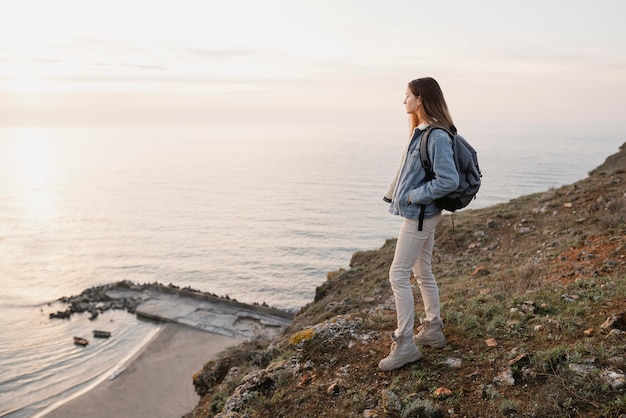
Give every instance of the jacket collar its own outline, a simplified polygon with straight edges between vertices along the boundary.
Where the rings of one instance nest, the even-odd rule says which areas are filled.
[[[421,132],[425,131],[429,126],[427,123],[420,123],[419,125],[415,127],[413,132],[411,136],[413,138],[416,133],[416,131]]]

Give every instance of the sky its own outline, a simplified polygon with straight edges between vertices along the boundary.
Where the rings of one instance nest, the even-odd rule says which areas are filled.
[[[0,126],[85,126],[255,124],[259,123],[381,126],[406,122],[403,102],[407,81],[428,75],[439,81],[457,126],[524,131],[544,129],[557,131],[622,133],[626,101],[626,2],[622,0],[426,1],[319,0],[314,2],[271,0],[195,0],[21,1],[0,0]]]

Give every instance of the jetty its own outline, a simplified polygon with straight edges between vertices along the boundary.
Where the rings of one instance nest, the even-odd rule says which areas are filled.
[[[226,336],[246,339],[261,338],[273,339],[282,333],[286,327],[290,325],[294,317],[293,313],[264,305],[243,303],[227,297],[220,297],[214,294],[191,289],[157,283],[145,284],[138,284],[128,281],[122,281],[116,283],[93,287],[76,296],[59,298],[58,302],[68,305],[67,310],[49,314],[51,318],[69,318],[72,314],[88,312],[93,316],[110,309],[124,309],[140,318],[164,322],[171,322]]]

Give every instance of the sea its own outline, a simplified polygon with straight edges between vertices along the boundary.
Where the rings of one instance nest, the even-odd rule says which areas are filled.
[[[348,267],[353,252],[380,248],[388,238],[396,237],[402,219],[390,215],[382,197],[399,161],[407,137],[404,129],[291,125],[177,127],[0,127],[0,417],[44,417],[46,412],[123,371],[124,366],[158,331],[160,326],[123,311],[107,311],[92,322],[85,313],[65,320],[49,319],[49,314],[66,308],[57,302],[60,297],[76,295],[90,287],[124,280],[185,286],[250,303],[258,302],[294,312],[313,300],[315,288],[324,282],[329,272]],[[478,151],[484,184],[470,209],[495,205],[526,194],[544,191],[582,179],[624,143],[626,135],[544,135],[483,132],[477,130],[466,136]],[[110,330],[112,338],[94,341],[87,347],[74,346],[73,336],[90,337],[93,329]]]

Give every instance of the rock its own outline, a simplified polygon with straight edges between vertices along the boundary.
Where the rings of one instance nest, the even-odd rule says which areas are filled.
[[[490,338],[486,340],[485,339],[485,343],[490,347],[497,347],[498,345],[497,341],[493,338]]]
[[[572,303],[578,301],[580,297],[577,295],[562,294],[561,297],[565,302],[569,302]]]
[[[444,363],[449,367],[452,368],[460,368],[462,364],[462,360],[458,358],[457,358],[449,357],[451,358],[447,358]]]
[[[50,319],[56,318],[57,319],[66,319],[70,318],[71,314],[69,310],[65,310],[67,311],[59,311],[55,313],[50,313],[49,316]]]
[[[365,409],[363,412],[363,417],[366,418],[378,418],[378,413],[374,410],[369,409]]]
[[[537,307],[535,302],[531,300],[530,300],[523,302],[520,307],[521,310],[525,312],[531,313],[535,313],[537,311]]]
[[[513,375],[513,371],[511,368],[507,368],[501,372],[496,375],[496,377],[494,377],[493,382],[501,386],[514,386],[515,384],[515,380]]]
[[[452,395],[453,392],[449,389],[445,387],[440,387],[434,390],[433,394],[434,396],[441,399],[444,399]]]
[[[91,316],[90,314],[89,320],[96,320],[99,315],[99,313],[97,309],[93,308],[91,311]]]
[[[322,344],[332,345],[335,340],[341,337],[349,336],[355,339],[361,339],[359,334],[356,332],[360,325],[360,320],[351,318],[350,316],[338,315],[314,326],[306,328],[293,335],[289,341],[291,347],[296,350],[303,350],[308,342],[315,340]]]
[[[381,394],[381,398],[383,410],[386,414],[391,415],[400,413],[401,408],[401,404],[399,399],[397,395],[392,391],[388,389],[384,389]]]
[[[593,366],[588,364],[582,364],[570,363],[568,366],[569,369],[579,374],[583,375],[587,375],[593,371],[597,368]]]
[[[238,387],[233,391],[231,395],[226,401],[221,413],[239,413],[246,405],[249,400],[257,396],[271,397],[276,388],[276,382],[291,378],[295,376],[300,367],[296,357],[270,364],[267,368],[250,372],[244,377]],[[221,415],[226,418],[229,415]]]
[[[525,380],[532,380],[536,378],[537,374],[537,372],[533,369],[529,367],[522,367],[521,371],[522,373],[522,378]]]
[[[223,379],[221,385],[224,386],[233,385],[233,384],[240,375],[242,371],[240,367],[234,366],[229,369],[226,375]]]
[[[614,389],[618,389],[624,387],[626,383],[626,377],[624,374],[609,370],[606,370],[600,373],[600,377],[604,380]]]

